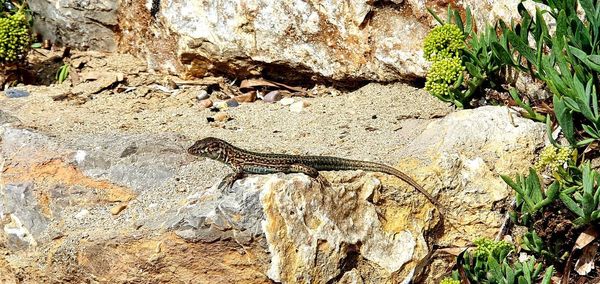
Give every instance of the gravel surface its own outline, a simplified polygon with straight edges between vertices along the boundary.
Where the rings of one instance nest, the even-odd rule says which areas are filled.
[[[430,119],[447,115],[452,109],[421,90],[402,84],[391,84],[387,85],[371,84],[352,92],[335,96],[325,96],[313,98],[295,98],[295,100],[304,100],[309,104],[299,113],[290,111],[289,107],[276,103],[266,103],[259,100],[253,103],[244,103],[237,107],[224,110],[232,119],[226,122],[207,122],[207,118],[217,114],[199,106],[195,98],[196,94],[192,89],[179,94],[151,93],[141,98],[134,93],[101,95],[81,105],[68,101],[53,101],[50,96],[61,88],[30,86],[25,87],[32,95],[24,98],[8,98],[0,95],[0,109],[18,117],[25,126],[68,141],[78,136],[117,134],[150,134],[171,133],[182,135],[191,141],[208,136],[218,137],[245,148],[261,151],[283,152],[293,154],[334,155],[393,163],[404,146],[422,131]]]

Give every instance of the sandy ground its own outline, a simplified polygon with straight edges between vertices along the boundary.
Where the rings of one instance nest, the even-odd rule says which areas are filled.
[[[202,87],[194,86],[171,93],[160,92],[147,86],[166,77],[146,72],[143,63],[127,55],[113,55],[108,58],[94,58],[86,61],[86,69],[82,71],[123,72],[126,79],[123,87],[134,85],[136,89],[130,92],[119,93],[109,90],[93,95],[83,104],[75,99],[54,100],[50,97],[69,91],[68,83],[49,86],[30,86],[18,87],[30,91],[31,96],[23,98],[8,98],[0,95],[0,109],[17,116],[25,126],[67,140],[80,135],[99,134],[176,133],[193,140],[208,136],[220,137],[245,148],[263,151],[272,151],[299,154],[322,154],[342,156],[393,163],[402,147],[422,131],[429,119],[446,115],[452,109],[421,90],[402,84],[370,84],[352,92],[317,92],[316,98],[294,98],[306,101],[309,105],[300,113],[290,112],[289,107],[276,103],[266,103],[259,100],[252,103],[243,103],[238,107],[225,110],[233,119],[227,122],[208,122],[207,118],[216,114],[199,106],[196,96]]]

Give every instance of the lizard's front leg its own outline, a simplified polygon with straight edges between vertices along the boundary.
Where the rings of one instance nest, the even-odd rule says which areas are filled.
[[[330,187],[331,185],[327,180],[326,178],[319,174],[318,170],[314,168],[301,164],[291,164],[289,170],[290,172],[294,172],[303,173],[315,179],[320,183],[323,188],[326,187]]]
[[[234,173],[228,174],[221,182],[217,187],[223,191],[230,190],[236,180],[243,178],[246,175],[241,167],[237,167],[235,168],[234,169]]]

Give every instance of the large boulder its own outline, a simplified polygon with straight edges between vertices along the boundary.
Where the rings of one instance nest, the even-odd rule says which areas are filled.
[[[29,4],[34,15],[37,29],[48,38],[73,47],[97,50],[130,52],[145,58],[152,69],[200,76],[223,73],[240,78],[258,76],[279,80],[306,82],[308,80],[334,82],[345,85],[354,85],[369,81],[390,82],[424,77],[427,63],[422,56],[422,40],[435,22],[425,9],[429,6],[443,16],[447,3],[438,1],[373,1],[363,0],[341,1],[241,1],[237,0],[215,1],[125,1],[107,0],[77,1],[55,0],[30,0]],[[507,21],[517,16],[516,1],[465,1],[463,5],[471,7],[480,27],[501,18]]]
[[[449,265],[437,259],[431,264],[431,245],[463,245],[478,237],[494,237],[503,217],[499,209],[509,203],[511,192],[498,175],[525,171],[532,161],[534,151],[542,142],[544,125],[520,118],[504,107],[485,107],[473,110],[459,111],[433,121],[402,150],[397,167],[416,179],[448,209],[447,222],[443,222],[427,199],[398,179],[381,174],[358,171],[323,173],[333,186],[326,187],[302,174],[253,176],[240,180],[230,189],[216,187],[226,168],[186,155],[185,148],[193,142],[177,134],[101,134],[85,133],[78,136],[60,137],[26,128],[19,122],[18,113],[2,113],[0,125],[2,173],[0,181],[0,209],[2,230],[0,234],[0,280],[7,282],[157,282],[286,283],[324,283],[335,281],[346,283],[405,283],[412,279],[434,279]]]

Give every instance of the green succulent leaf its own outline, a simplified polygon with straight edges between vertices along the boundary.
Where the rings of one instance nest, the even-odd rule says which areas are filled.
[[[491,46],[494,53],[500,60],[503,64],[512,65],[514,65],[514,61],[510,53],[506,50],[504,46],[497,42],[492,42]]]
[[[544,276],[541,283],[544,284],[551,284],[551,278],[554,273],[554,268],[553,266],[549,266],[545,271]]]
[[[573,119],[571,112],[566,106],[563,99],[555,95],[553,98],[554,104],[554,108],[557,119],[561,127],[566,139],[572,144],[576,143],[575,139],[575,135]]]
[[[438,17],[438,16],[430,7],[426,7],[427,11],[433,16],[440,25],[444,25],[445,23],[442,19]]]
[[[511,30],[507,35],[509,41],[513,44],[514,48],[530,62],[535,62],[535,56],[532,48],[531,48],[518,36],[513,32]]]
[[[466,15],[465,19],[465,23],[464,30],[463,30],[467,36],[470,36],[473,32],[473,23],[472,18],[471,9],[467,7],[465,10]]]
[[[571,211],[579,216],[583,216],[584,214],[583,209],[581,209],[577,203],[569,196],[566,194],[562,193],[561,192],[559,196],[561,200],[570,211],[571,209]]]
[[[484,76],[481,72],[479,68],[474,65],[473,63],[469,62],[465,62],[465,66],[468,73],[472,76],[478,78],[484,78]]]
[[[571,46],[569,46],[569,50],[572,54],[586,65],[586,66],[595,71],[598,72],[600,71],[600,64],[596,64],[595,62],[597,59],[595,56],[594,59],[595,61],[590,60],[589,56],[583,51],[581,49]]]

